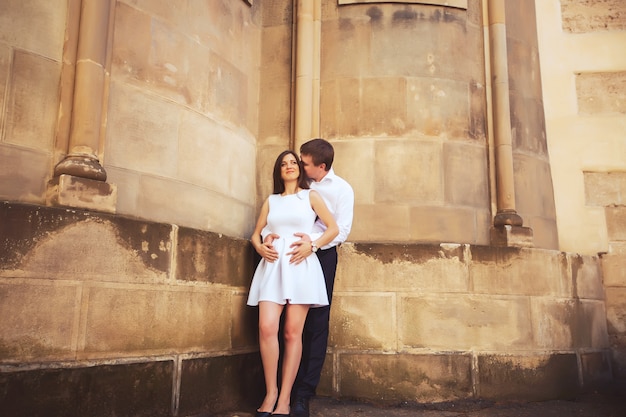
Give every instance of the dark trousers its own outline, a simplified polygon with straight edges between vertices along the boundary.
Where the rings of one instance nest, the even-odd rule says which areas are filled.
[[[314,396],[319,383],[322,369],[326,355],[329,331],[330,307],[332,297],[338,259],[336,247],[325,250],[318,250],[317,255],[320,261],[326,283],[329,305],[324,307],[314,308],[309,309],[303,332],[303,349],[301,362],[292,392],[293,398],[308,398]]]

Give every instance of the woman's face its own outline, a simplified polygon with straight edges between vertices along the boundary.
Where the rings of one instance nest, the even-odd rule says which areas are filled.
[[[296,158],[293,154],[286,154],[283,158],[281,164],[281,177],[284,181],[289,180],[293,180],[293,179],[297,180],[300,174],[299,164]]]

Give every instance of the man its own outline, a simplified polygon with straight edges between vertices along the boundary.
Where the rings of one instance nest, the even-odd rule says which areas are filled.
[[[309,417],[309,399],[315,395],[320,379],[328,342],[330,310],[337,263],[337,246],[346,240],[350,232],[353,218],[354,194],[352,187],[343,179],[335,174],[332,165],[334,158],[334,149],[328,141],[318,138],[305,143],[299,148],[305,171],[311,182],[310,187],[322,196],[339,228],[339,235],[329,244],[320,248],[315,247],[312,243],[327,227],[318,219],[310,236],[304,233],[296,233],[301,239],[292,245],[291,262],[299,263],[308,256],[314,253],[319,257],[326,283],[329,305],[325,307],[310,309],[304,326],[302,359],[292,392],[291,417]],[[271,244],[275,235],[269,235],[264,242]]]

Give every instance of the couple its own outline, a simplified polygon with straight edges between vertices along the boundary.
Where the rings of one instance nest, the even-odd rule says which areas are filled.
[[[255,249],[262,258],[253,277],[247,305],[259,306],[259,343],[265,378],[266,395],[256,414],[257,417],[281,416],[309,417],[308,404],[318,385],[326,353],[331,301],[337,262],[336,246],[345,241],[350,231],[353,217],[354,195],[351,186],[331,169],[334,157],[334,148],[325,139],[312,139],[300,147],[301,160],[293,151],[284,151],[277,157],[273,172],[274,191],[263,204],[251,241]],[[284,309],[284,352],[280,395],[277,376],[280,351],[278,337],[281,315]]]

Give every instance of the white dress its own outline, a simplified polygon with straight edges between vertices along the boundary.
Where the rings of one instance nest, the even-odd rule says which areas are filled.
[[[273,244],[278,253],[278,260],[269,262],[262,258],[254,274],[249,293],[247,304],[253,306],[258,305],[259,301],[270,301],[283,305],[287,303],[294,304],[306,304],[316,307],[324,306],[329,304],[322,269],[317,256],[313,254],[307,257],[297,265],[289,263],[290,256],[285,254],[292,250],[289,246],[300,238],[293,235],[297,232],[310,233],[312,229],[317,216],[311,205],[309,197],[310,190],[302,190],[296,194],[285,195],[273,194],[269,196],[269,211],[267,219],[267,228],[273,233],[279,234],[280,238],[274,240]]]

